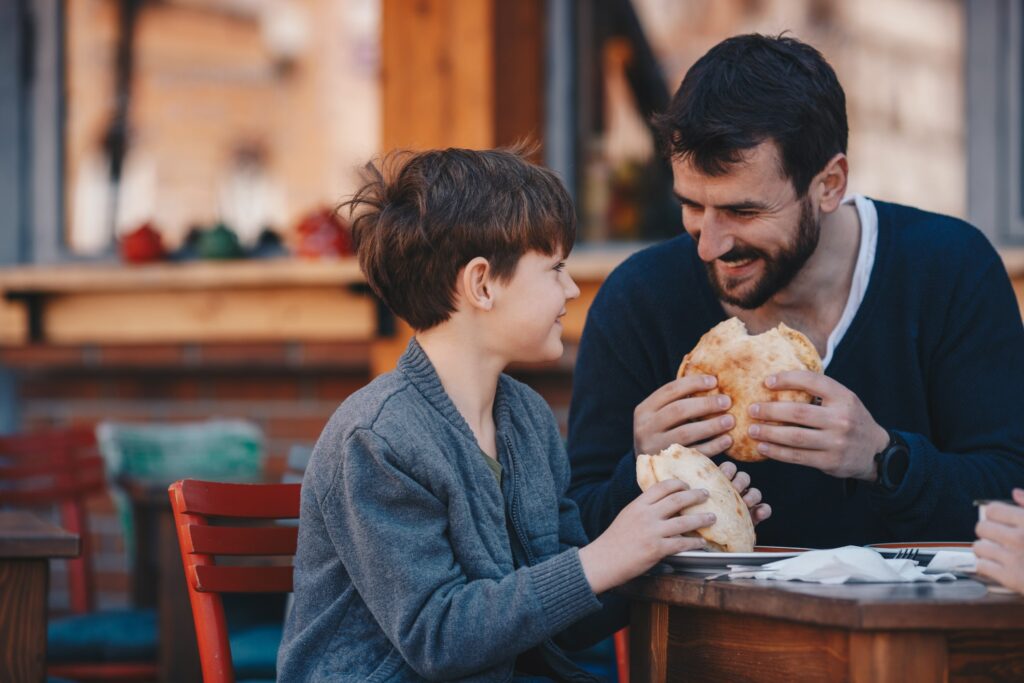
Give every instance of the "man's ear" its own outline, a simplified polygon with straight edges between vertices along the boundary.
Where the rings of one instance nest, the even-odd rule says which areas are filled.
[[[818,195],[817,198],[820,209],[823,213],[831,213],[838,208],[846,192],[848,180],[848,161],[846,155],[842,153],[838,153],[830,159],[823,170],[812,180],[811,191]]]
[[[458,293],[468,306],[481,310],[492,310],[494,293],[490,277],[490,263],[485,257],[475,257],[464,266],[458,277]]]

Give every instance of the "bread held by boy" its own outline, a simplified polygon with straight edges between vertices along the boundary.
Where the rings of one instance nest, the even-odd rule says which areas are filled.
[[[775,401],[811,403],[814,398],[805,392],[792,390],[772,391],[765,386],[765,379],[770,375],[792,370],[822,371],[822,362],[817,350],[805,335],[781,323],[777,327],[757,335],[749,335],[743,321],[733,317],[717,325],[701,337],[696,346],[684,358],[677,373],[679,377],[698,374],[717,376],[717,387],[697,395],[727,394],[733,401],[728,412],[735,418],[735,425],[728,433],[733,443],[727,454],[737,461],[754,462],[766,459],[757,450],[757,442],[747,434],[752,421],[748,411],[751,404]]]
[[[699,529],[695,532],[705,539],[709,550],[724,552],[740,553],[753,552],[755,540],[754,527],[749,511],[740,494],[721,470],[707,457],[695,450],[674,443],[656,455],[642,454],[637,456],[636,466],[638,486],[644,491],[658,482],[670,479],[677,479],[687,484],[690,489],[706,489],[710,495],[706,501],[688,508],[685,514],[712,513],[716,514],[716,521],[712,526]]]

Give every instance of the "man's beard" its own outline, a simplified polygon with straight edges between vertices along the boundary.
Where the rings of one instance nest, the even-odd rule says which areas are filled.
[[[760,259],[763,265],[763,272],[759,279],[742,295],[729,292],[742,281],[726,278],[724,283],[720,281],[715,269],[715,262],[705,263],[710,284],[718,299],[728,304],[749,310],[758,308],[766,303],[770,298],[789,284],[816,249],[820,236],[820,224],[814,217],[809,198],[805,197],[801,202],[801,208],[797,231],[793,243],[773,255],[753,247],[737,246],[716,260],[730,262],[748,259]]]

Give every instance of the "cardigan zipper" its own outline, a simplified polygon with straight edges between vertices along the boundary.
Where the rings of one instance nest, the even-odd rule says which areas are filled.
[[[515,533],[527,557],[528,564],[532,566],[536,562],[532,551],[520,526],[515,497],[518,484],[515,466],[514,450],[510,439],[506,433],[504,439],[508,455],[508,461],[511,483],[509,500],[510,516]],[[551,638],[547,638],[541,645],[542,651],[541,656],[547,659],[543,653],[545,648],[554,656],[565,661],[578,671],[560,671],[548,660],[547,665],[561,677],[569,681],[580,681],[580,683],[592,683],[597,680],[587,672],[579,669],[577,665],[569,660]]]
[[[510,473],[511,483],[509,505],[513,529],[527,558],[528,564],[532,566],[535,561],[532,551],[522,530],[519,518],[516,497],[516,493],[518,486],[517,475],[514,462],[515,461],[512,443],[507,433],[504,438],[508,455],[508,462]]]

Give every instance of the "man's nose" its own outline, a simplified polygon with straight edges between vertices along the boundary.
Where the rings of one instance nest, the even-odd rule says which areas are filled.
[[[710,262],[718,258],[732,249],[734,245],[734,239],[707,211],[703,218],[697,238],[698,255],[704,262]]]

